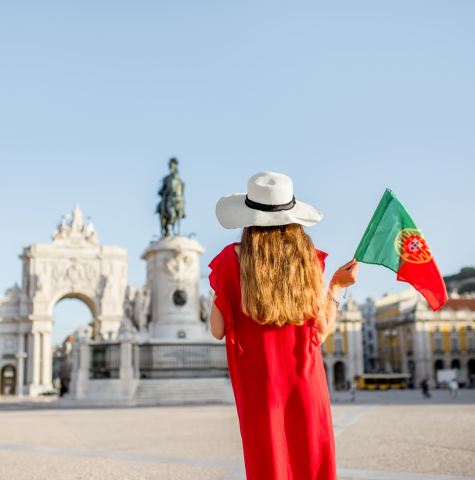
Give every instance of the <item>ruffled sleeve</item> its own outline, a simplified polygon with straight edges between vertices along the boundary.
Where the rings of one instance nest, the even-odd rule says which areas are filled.
[[[325,271],[325,260],[328,256],[328,254],[322,251],[316,249],[317,257],[320,262],[321,267],[323,272]]]
[[[225,335],[232,344],[238,348],[239,358],[243,352],[236,334],[234,319],[231,302],[228,294],[226,290],[232,288],[232,284],[229,280],[232,268],[229,264],[229,260],[235,260],[229,257],[231,247],[232,251],[231,254],[235,255],[234,250],[234,245],[228,245],[220,254],[215,257],[209,265],[212,271],[209,276],[210,286],[214,290],[216,297],[214,303],[224,318],[225,322]]]
[[[310,340],[309,349],[310,354],[312,354],[315,348],[319,346],[317,336],[318,330],[317,321],[316,317],[308,320],[308,325],[312,332]],[[317,258],[320,263],[323,273],[325,270],[325,259],[327,258],[328,254],[322,251],[316,249]]]

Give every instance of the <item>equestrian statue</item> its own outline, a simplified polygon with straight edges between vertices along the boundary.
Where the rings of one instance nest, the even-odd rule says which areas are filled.
[[[170,158],[169,165],[170,174],[163,178],[163,182],[158,194],[161,198],[156,210],[160,217],[161,234],[165,237],[170,236],[169,226],[172,225],[173,235],[180,235],[180,220],[185,217],[185,202],[183,194],[185,185],[179,176],[177,170],[178,160],[175,158]],[[177,224],[177,229],[178,233],[175,232],[175,224]]]

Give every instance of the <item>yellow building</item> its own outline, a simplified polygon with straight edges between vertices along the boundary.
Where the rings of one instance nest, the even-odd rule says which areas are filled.
[[[374,313],[377,336],[378,370],[382,372],[398,372],[411,374],[413,381],[416,386],[424,379],[436,380],[437,369],[458,368],[460,372],[459,380],[463,384],[475,383],[475,297],[469,295],[461,296],[454,294],[442,309],[434,313],[423,297],[415,289],[411,288],[397,294],[387,294],[382,298],[374,301]]]
[[[356,302],[351,296],[349,300],[338,312],[332,333],[328,335],[326,341],[320,346],[322,354],[329,390],[346,390],[352,382],[364,372],[363,367],[362,319],[361,313]]]

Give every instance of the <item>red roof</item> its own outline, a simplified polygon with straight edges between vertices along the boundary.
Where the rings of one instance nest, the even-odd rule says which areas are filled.
[[[475,311],[475,298],[450,298],[444,306],[444,308],[448,308],[453,310],[457,310],[468,309],[472,311]]]

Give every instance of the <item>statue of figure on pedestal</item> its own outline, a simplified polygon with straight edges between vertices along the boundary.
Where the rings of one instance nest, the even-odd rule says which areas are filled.
[[[176,158],[171,158],[169,164],[170,174],[163,179],[162,187],[157,194],[163,198],[157,206],[156,212],[160,215],[161,234],[166,237],[170,235],[169,226],[171,225],[173,229],[173,233],[175,236],[175,224],[178,223],[178,236],[180,233],[180,220],[185,217],[185,203],[183,193],[185,184],[183,183],[178,174],[177,167],[178,162]]]
[[[149,308],[151,299],[150,292],[146,287],[138,289],[135,295],[134,302],[134,319],[139,331],[142,332],[146,330],[148,321],[148,316],[150,312]]]

